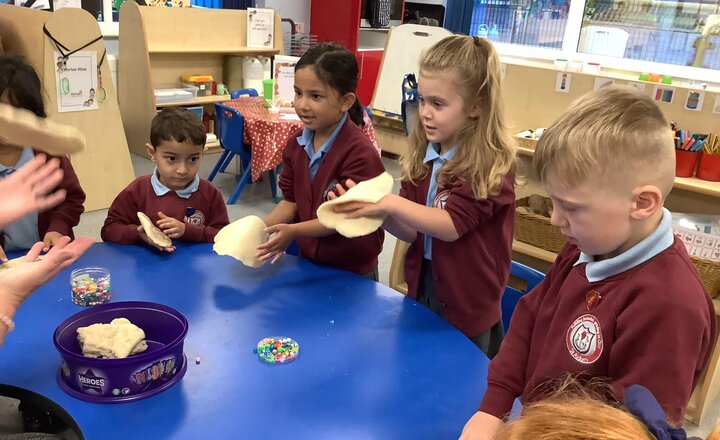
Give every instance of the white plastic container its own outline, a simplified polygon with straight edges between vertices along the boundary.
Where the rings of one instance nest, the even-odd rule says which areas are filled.
[[[242,70],[243,74],[243,89],[251,88],[256,90],[260,96],[263,91],[263,65],[257,57],[244,57]]]

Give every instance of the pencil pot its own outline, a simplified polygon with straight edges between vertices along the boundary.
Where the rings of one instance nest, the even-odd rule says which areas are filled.
[[[692,177],[694,174],[696,166],[701,155],[701,152],[693,152],[681,150],[675,150],[676,158],[676,166],[675,175],[678,177]]]
[[[716,182],[720,182],[720,155],[707,154],[703,153],[700,158],[698,166],[697,175],[698,178],[703,180]]]

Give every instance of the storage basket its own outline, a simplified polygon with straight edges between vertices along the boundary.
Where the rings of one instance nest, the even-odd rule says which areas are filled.
[[[720,296],[720,262],[699,258],[692,255],[690,258],[698,271],[702,282],[709,295],[713,298]]]
[[[529,206],[529,196],[516,200],[515,222],[515,239],[542,249],[556,253],[560,251],[566,242],[566,239],[561,233],[559,229],[550,224],[550,218],[545,216],[533,213],[520,208]],[[548,201],[550,200],[544,197],[542,198]]]

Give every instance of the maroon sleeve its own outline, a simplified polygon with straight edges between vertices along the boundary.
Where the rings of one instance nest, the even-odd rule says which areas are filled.
[[[642,283],[632,297],[637,299],[618,312],[615,336],[610,355],[608,375],[618,396],[622,396],[626,388],[633,384],[639,384],[648,388],[658,400],[671,424],[681,426],[685,409],[690,399],[698,374],[706,364],[715,341],[713,321],[715,317],[706,304],[700,301],[706,295],[698,284],[692,283],[698,291],[693,292],[691,287],[681,288],[666,287],[668,282],[659,276],[656,282]],[[658,294],[661,289],[672,289],[674,294]]]
[[[294,140],[295,137],[291,136],[283,153],[283,168],[279,178],[278,184],[283,194],[284,199],[289,202],[295,203],[294,186],[294,172],[291,154],[296,143]]]
[[[212,243],[216,234],[225,226],[229,223],[229,220],[226,206],[222,196],[215,186],[208,182],[201,182],[206,184],[210,208],[204,225],[186,224],[185,232],[182,238],[183,241]]]
[[[385,171],[385,169],[380,158],[369,140],[363,134],[362,141],[352,147],[352,153],[348,155],[347,162],[343,165],[342,176],[343,180],[351,179],[357,183],[377,177]]]
[[[575,246],[566,246],[560,253],[542,282],[520,299],[512,316],[509,330],[502,343],[499,352],[491,362],[488,373],[488,386],[478,411],[485,412],[501,419],[505,417],[511,409],[515,398],[521,396],[525,387],[526,370],[530,351],[530,344],[538,310],[558,269],[562,266],[561,262],[575,253]]]
[[[47,214],[49,222],[47,231],[44,231],[40,238],[41,240],[45,233],[49,231],[53,231],[58,232],[64,235],[72,235],[72,228],[79,223],[81,214],[84,212],[84,203],[86,196],[68,157],[64,156],[60,156],[60,167],[64,172],[62,181],[56,189],[65,189],[67,193],[64,201],[48,212]]]
[[[101,231],[101,237],[103,241],[124,244],[134,244],[142,241],[137,230],[139,223],[137,216],[139,209],[137,200],[138,194],[138,179],[123,190],[114,200],[111,206]]]
[[[504,178],[499,194],[495,196],[489,196],[484,199],[476,199],[471,185],[467,183],[453,187],[451,190],[445,205],[445,209],[450,215],[458,235],[462,236],[467,232],[475,228],[479,223],[492,217],[499,206],[503,206],[509,204],[514,203],[515,197],[511,175]]]

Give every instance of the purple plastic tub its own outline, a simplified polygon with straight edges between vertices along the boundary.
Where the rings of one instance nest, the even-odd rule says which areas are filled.
[[[58,385],[73,397],[93,403],[117,403],[137,400],[154,395],[170,387],[182,378],[187,368],[187,362],[183,352],[183,345],[188,329],[187,319],[180,312],[161,304],[146,302],[118,302],[99,305],[77,313],[60,324],[54,334],[54,343],[61,356],[62,363],[57,376]],[[83,356],[77,337],[77,328],[97,323],[110,323],[114,318],[126,318],[145,331],[148,348],[145,352],[122,359],[97,359]]]

